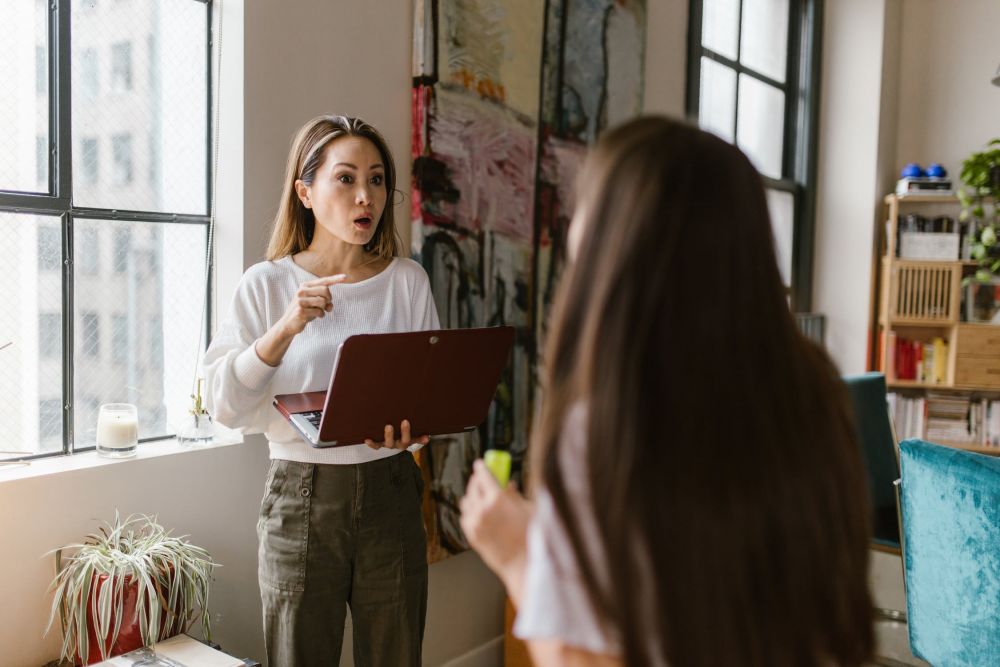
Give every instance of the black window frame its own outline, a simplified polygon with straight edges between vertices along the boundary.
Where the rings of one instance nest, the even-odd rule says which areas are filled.
[[[780,82],[739,62],[742,37],[742,23],[744,0],[738,0],[736,61],[714,51],[702,44],[704,0],[690,0],[688,35],[688,66],[685,108],[689,119],[696,122],[699,114],[701,61],[704,56],[734,71],[737,76],[736,102],[734,110],[734,142],[738,132],[739,96],[739,75],[745,75],[784,91],[785,99],[781,178],[777,179],[761,174],[766,188],[790,193],[793,198],[793,226],[791,283],[789,291],[791,309],[797,312],[807,312],[811,309],[813,276],[816,194],[816,172],[822,44],[822,23],[824,0],[789,0],[788,41],[785,82]]]
[[[74,224],[76,220],[107,221],[125,220],[142,224],[189,224],[203,227],[207,246],[211,243],[211,217],[213,193],[212,165],[214,122],[213,40],[214,0],[188,0],[206,5],[206,100],[205,205],[203,214],[118,209],[78,206],[73,203],[71,57],[71,13],[77,0],[53,0],[47,5],[48,145],[48,180],[43,185],[44,192],[0,189],[0,213],[49,216],[58,218],[61,228],[62,256],[61,284],[62,304],[62,447],[58,450],[0,458],[4,461],[29,460],[92,451],[95,446],[76,446],[74,438],[74,333]],[[214,268],[210,252],[206,269],[206,296],[203,323],[203,345],[207,346],[212,328],[212,275]],[[172,434],[139,439],[141,443],[172,438]]]

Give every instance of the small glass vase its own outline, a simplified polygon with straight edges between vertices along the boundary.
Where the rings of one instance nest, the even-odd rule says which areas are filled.
[[[211,417],[208,413],[197,414],[189,412],[177,427],[176,439],[182,445],[190,447],[199,447],[208,445],[213,442],[215,434],[214,424]]]

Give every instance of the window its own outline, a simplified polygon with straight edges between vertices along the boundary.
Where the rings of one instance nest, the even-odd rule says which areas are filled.
[[[36,136],[36,175],[35,173],[36,184],[39,190],[45,189],[48,172],[48,161],[47,140],[45,136]]]
[[[37,46],[36,51],[35,64],[36,94],[40,96],[46,94],[48,89],[48,73],[47,52],[44,46]]]
[[[43,442],[61,436],[62,432],[62,423],[63,405],[61,399],[55,398],[40,400],[38,408],[39,420],[39,437]]]
[[[4,14],[0,23],[19,39],[4,44],[7,71],[18,73],[0,96],[0,117],[7,120],[0,135],[0,271],[6,282],[0,292],[0,345],[11,342],[13,347],[0,351],[0,417],[6,443],[0,459],[31,457],[92,449],[97,405],[125,401],[138,406],[141,442],[165,437],[189,407],[192,365],[210,322],[202,299],[190,297],[205,294],[209,207],[210,85],[209,19],[213,0],[151,0],[116,4],[90,0],[60,2],[16,2],[21,11]],[[112,90],[129,95],[107,95]]]
[[[80,150],[82,162],[81,166],[82,170],[83,184],[88,185],[96,185],[98,181],[99,164],[98,161],[98,140],[95,138],[86,138],[81,140],[81,146]]]
[[[129,323],[128,319],[125,315],[119,314],[112,315],[112,357],[115,362],[124,364],[127,360],[129,345],[129,333],[128,329]]]
[[[795,310],[809,310],[811,298],[812,240],[814,210],[816,126],[819,83],[819,41],[822,0],[691,0],[687,112],[701,127],[739,146],[761,172],[766,186],[779,265]]]
[[[116,185],[126,185],[131,183],[133,179],[132,138],[130,134],[119,134],[112,137],[113,168],[113,183]]]
[[[111,45],[112,68],[111,73],[111,89],[117,91],[128,91],[132,90],[132,46],[130,42],[119,42]]]
[[[81,342],[81,349],[83,356],[91,358],[98,358],[100,355],[100,318],[97,312],[82,312],[80,318],[80,331],[79,335]]]
[[[112,261],[114,273],[123,273],[128,269],[130,253],[131,240],[131,236],[128,229],[117,229],[114,233],[113,254]]]
[[[41,313],[39,317],[39,354],[42,358],[50,359],[59,357],[61,350],[61,315],[58,313]]]
[[[98,55],[96,48],[87,48],[82,51],[80,58],[79,89],[81,94],[87,97],[95,97],[99,91]]]
[[[62,264],[62,251],[61,230],[57,227],[45,225],[38,228],[38,249],[37,251],[39,271],[59,271]]]
[[[98,231],[93,228],[84,228],[78,232],[77,236],[78,242],[78,246],[76,250],[76,260],[75,265],[78,271],[83,275],[93,276],[99,274],[99,242]]]

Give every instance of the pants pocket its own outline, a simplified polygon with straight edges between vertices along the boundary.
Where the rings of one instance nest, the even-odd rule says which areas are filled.
[[[408,465],[412,473],[418,498],[422,501],[424,489],[424,482],[421,468],[420,467],[412,453],[407,453],[407,457],[409,460]]]
[[[304,589],[311,506],[311,465],[290,463],[286,461],[274,461],[274,471],[268,492],[262,505],[261,517],[258,523],[259,553],[259,578],[261,583],[282,591],[300,592]],[[291,466],[299,467],[308,466],[301,474],[289,474]]]

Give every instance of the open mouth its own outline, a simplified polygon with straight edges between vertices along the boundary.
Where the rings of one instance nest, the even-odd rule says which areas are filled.
[[[370,217],[366,216],[362,216],[354,219],[354,224],[364,229],[370,228],[372,221]]]

